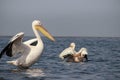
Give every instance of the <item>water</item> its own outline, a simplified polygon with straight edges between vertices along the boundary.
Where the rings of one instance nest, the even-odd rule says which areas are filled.
[[[4,55],[2,59],[0,61],[0,80],[68,80],[66,79],[71,80],[120,80],[120,38],[103,38],[81,37],[56,37],[56,42],[52,42],[45,38],[42,38],[44,42],[45,46],[45,48],[41,57],[39,61],[32,66],[26,71],[18,71],[17,72],[16,67],[6,63],[7,60],[11,60],[14,58],[10,58]],[[64,49],[68,47],[71,42],[75,42],[76,44],[76,51],[77,51],[82,47],[86,47],[88,50],[88,57],[89,61],[88,62],[78,63],[68,63],[58,58],[59,53]],[[10,37],[0,37],[0,52],[5,45],[6,45],[9,40]],[[31,38],[33,37],[28,37],[23,40],[26,40]]]

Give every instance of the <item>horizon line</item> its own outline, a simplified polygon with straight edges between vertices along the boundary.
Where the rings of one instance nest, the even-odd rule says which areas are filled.
[[[52,36],[55,37],[99,37],[103,38],[101,37],[105,38],[104,37],[112,38],[116,37],[114,38],[120,38],[120,36]],[[0,35],[0,37],[13,37],[10,35]],[[34,36],[24,36],[27,37],[36,37]],[[46,37],[42,35],[41,37]],[[14,35],[13,34],[13,36],[14,36]]]

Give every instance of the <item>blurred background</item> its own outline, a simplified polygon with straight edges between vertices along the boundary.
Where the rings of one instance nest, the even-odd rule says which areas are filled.
[[[57,36],[78,36],[97,37],[120,37],[120,0],[18,0],[0,0],[0,36],[10,36],[14,35],[19,32],[25,32],[25,36],[32,36],[34,35],[31,27],[32,21],[36,19],[39,19],[45,27],[52,35]]]

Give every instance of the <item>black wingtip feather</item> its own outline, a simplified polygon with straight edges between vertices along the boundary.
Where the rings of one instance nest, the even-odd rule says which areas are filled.
[[[6,51],[6,55],[10,57],[12,57],[12,46],[13,42],[12,41],[9,45],[7,50]]]
[[[7,56],[12,57],[12,44],[14,43],[10,42],[10,43],[1,51],[0,56],[1,59],[4,54],[5,52]]]

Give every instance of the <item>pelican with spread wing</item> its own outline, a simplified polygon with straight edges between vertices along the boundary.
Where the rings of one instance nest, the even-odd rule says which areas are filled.
[[[44,48],[44,46],[43,41],[42,41],[40,36],[38,32],[39,31],[45,36],[49,39],[53,41],[55,41],[55,40],[52,36],[43,26],[39,20],[34,20],[32,23],[32,28],[34,33],[36,37],[36,38],[28,40],[29,41],[22,42],[22,41],[24,34],[25,33],[21,32],[12,37],[7,46],[2,50],[0,54],[0,59],[2,56],[2,55],[6,53],[7,56],[11,57],[15,55],[16,54],[20,53],[21,55],[20,57],[16,59],[11,61],[7,61],[7,63],[17,66],[18,68],[22,68],[24,69],[28,68],[36,62],[40,57]],[[37,44],[35,45],[31,45],[35,42],[37,42]]]

